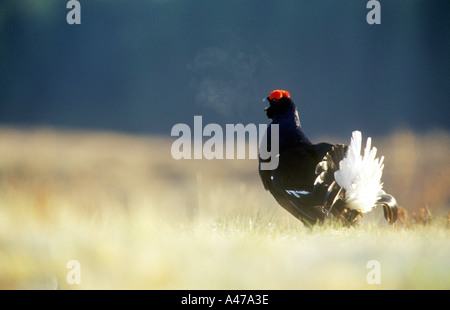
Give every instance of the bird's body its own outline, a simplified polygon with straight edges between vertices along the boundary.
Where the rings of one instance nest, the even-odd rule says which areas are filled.
[[[314,144],[307,138],[302,129],[296,107],[287,91],[275,90],[267,98],[270,104],[265,110],[268,117],[273,121],[269,124],[266,134],[265,141],[271,141],[272,125],[278,125],[278,138],[279,146],[278,165],[274,170],[261,170],[261,163],[265,161],[260,158],[259,172],[264,188],[270,192],[279,204],[306,225],[311,226],[330,216],[340,219],[347,224],[352,224],[360,213],[368,212],[381,200],[385,211],[385,215],[392,223],[396,217],[396,203],[392,196],[386,195],[381,189],[382,160],[375,159],[376,149],[371,147],[369,139],[364,156],[360,156],[361,142],[361,136],[359,132],[355,132],[349,147],[342,145],[334,145],[327,143]],[[386,212],[393,210],[388,217]]]

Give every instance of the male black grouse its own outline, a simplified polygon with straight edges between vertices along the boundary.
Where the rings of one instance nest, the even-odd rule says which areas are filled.
[[[262,163],[266,163],[271,159],[264,159],[261,155],[263,143],[260,148],[259,165],[259,173],[265,189],[269,191],[281,206],[309,227],[317,223],[321,223],[327,218],[337,219],[346,225],[352,225],[357,222],[358,216],[370,211],[377,206],[383,207],[385,217],[391,224],[397,220],[397,204],[394,197],[385,193],[382,189],[381,177],[383,168],[383,157],[376,159],[376,147],[371,148],[371,138],[368,138],[363,156],[361,153],[362,137],[360,131],[354,131],[349,146],[341,144],[334,145],[326,143],[312,144],[302,131],[297,110],[287,91],[283,90],[275,90],[266,98],[270,105],[264,110],[272,121],[269,125],[263,141],[268,141],[263,145],[270,152],[272,138],[278,138],[278,145],[277,166],[266,170],[262,168]],[[272,137],[272,132],[278,132],[278,137]],[[277,131],[274,129],[278,125]]]

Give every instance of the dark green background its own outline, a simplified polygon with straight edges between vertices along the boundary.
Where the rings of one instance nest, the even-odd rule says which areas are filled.
[[[288,89],[299,107],[302,124],[307,134],[312,136],[332,134],[349,136],[352,129],[359,129],[371,135],[388,133],[400,127],[408,127],[418,132],[436,128],[449,129],[450,60],[450,1],[422,0],[381,0],[381,25],[367,25],[367,0],[234,1],[178,0],[157,1],[81,0],[81,25],[67,25],[66,0],[1,0],[0,5],[0,125],[101,129],[169,135],[173,125],[179,122],[193,124],[193,115],[203,115],[203,123],[266,123],[261,99],[277,88]]]

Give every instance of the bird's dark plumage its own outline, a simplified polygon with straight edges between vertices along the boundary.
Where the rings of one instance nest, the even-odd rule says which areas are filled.
[[[264,188],[270,192],[279,204],[307,226],[311,226],[322,221],[330,215],[341,220],[345,223],[352,224],[361,211],[350,209],[345,197],[345,189],[335,181],[334,173],[339,170],[339,165],[341,161],[347,154],[348,147],[344,145],[334,145],[327,143],[313,144],[306,136],[301,127],[297,109],[288,92],[281,90],[274,90],[267,99],[270,105],[264,110],[271,121],[263,140],[267,142],[267,149],[272,149],[270,144],[273,125],[278,125],[278,140],[279,144],[278,165],[274,170],[261,170],[261,163],[266,161],[259,157],[259,172]],[[380,192],[379,204],[383,205],[385,216],[389,221],[395,222],[397,206],[394,197]]]

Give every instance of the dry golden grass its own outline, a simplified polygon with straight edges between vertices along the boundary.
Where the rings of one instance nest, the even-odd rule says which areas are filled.
[[[382,224],[379,211],[364,218],[361,227],[346,229],[329,225],[309,231],[277,205],[269,193],[264,191],[258,177],[255,160],[172,160],[170,153],[171,139],[97,132],[77,132],[46,130],[21,130],[0,128],[0,289],[129,289],[316,289],[383,289],[450,288],[449,193],[450,163],[448,158],[450,138],[446,132],[434,132],[418,137],[405,130],[385,138],[373,139],[380,153],[386,156],[384,181],[386,190],[395,196],[404,210],[401,222],[392,227]],[[370,270],[365,266],[369,260],[378,260],[381,266],[381,284],[369,285],[365,279]],[[71,259],[80,262],[81,284],[69,284],[65,277],[71,270],[65,266]]]

